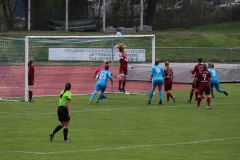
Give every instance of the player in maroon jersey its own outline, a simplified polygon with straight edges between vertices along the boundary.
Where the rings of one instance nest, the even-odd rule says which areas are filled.
[[[197,105],[197,109],[199,109],[200,104],[202,97],[204,91],[206,96],[207,94],[207,108],[210,109],[211,109],[210,102],[211,98],[210,97],[210,83],[209,83],[211,80],[211,75],[207,68],[206,64],[203,64],[202,66],[202,70],[198,72],[198,74],[196,76],[194,83],[195,85],[198,81],[199,82],[199,86],[198,90],[199,90]]]
[[[28,84],[29,88],[28,99],[29,97],[28,101],[30,102],[34,102],[34,100],[32,98],[33,94],[34,82],[34,65],[33,67],[34,59],[32,58],[30,58],[28,62]]]
[[[169,62],[167,61],[165,62],[164,75],[165,75],[164,78],[164,89],[167,96],[167,102],[169,102],[169,97],[171,97],[172,98],[174,103],[175,103],[175,96],[173,96],[170,92],[170,91],[172,88],[173,76],[173,72],[172,68],[169,67]]]
[[[188,103],[191,103],[192,102],[192,98],[195,90],[195,100],[199,99],[198,98],[198,92],[199,82],[196,82],[196,84],[194,83],[195,81],[196,76],[198,72],[202,70],[202,59],[200,56],[197,60],[197,65],[195,65],[194,70],[191,70],[191,72],[192,76],[190,77],[194,78],[193,81],[191,90],[190,95],[190,100],[189,98]],[[202,101],[206,101],[207,100],[203,97]]]
[[[120,76],[119,81],[119,85],[118,90],[121,92],[125,93],[126,77],[128,72],[128,68],[130,68],[134,69],[134,67],[128,65],[127,54],[127,53],[124,49],[125,45],[124,47],[124,44],[119,44],[114,47],[117,48],[122,54],[119,59],[120,63],[119,72]]]

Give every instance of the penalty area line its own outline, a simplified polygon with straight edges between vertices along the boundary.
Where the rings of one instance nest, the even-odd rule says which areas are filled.
[[[80,110],[74,110],[70,112],[76,113],[93,112],[100,112],[109,111],[126,110],[134,110],[139,109],[137,110],[142,109],[161,109],[162,107],[160,108],[159,105],[147,105],[147,103],[144,107],[126,108],[117,108],[101,109],[96,109],[90,110],[92,109]],[[56,114],[56,112],[50,112],[34,113],[27,113],[11,112],[0,112],[0,114],[5,114],[22,115],[27,115],[31,116],[40,115],[47,115]],[[189,104],[183,104],[181,105],[176,105],[164,106],[163,104],[163,107],[169,108],[173,108],[189,106]],[[232,103],[215,103],[215,105],[219,105],[234,104],[239,104],[240,102],[234,102]]]

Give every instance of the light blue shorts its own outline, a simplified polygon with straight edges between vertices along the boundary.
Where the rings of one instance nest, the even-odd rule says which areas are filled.
[[[107,86],[105,85],[99,84],[97,83],[94,88],[94,91],[100,91],[101,89],[101,92],[104,92]]]
[[[220,84],[218,80],[213,80],[211,81],[210,82],[210,87],[213,88],[215,86],[216,89],[220,89]]]
[[[152,80],[152,87],[157,87],[157,85],[160,89],[162,86],[164,81],[162,80],[164,79],[161,79],[157,80]]]

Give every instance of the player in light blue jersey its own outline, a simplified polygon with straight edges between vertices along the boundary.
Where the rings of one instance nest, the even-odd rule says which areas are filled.
[[[218,75],[215,69],[214,68],[214,63],[213,65],[210,61],[208,64],[208,71],[210,72],[212,79],[210,82],[210,89],[212,97],[213,99],[214,97],[213,87],[215,86],[216,90],[221,93],[224,93],[227,97],[228,95],[229,94],[225,91],[221,89],[220,88],[220,84],[218,79]]]
[[[99,73],[98,80],[94,88],[94,91],[91,96],[90,99],[89,104],[91,101],[95,96],[97,92],[101,90],[101,92],[98,97],[96,101],[98,104],[99,99],[101,98],[104,93],[105,90],[107,86],[108,79],[110,79],[112,84],[113,84],[113,80],[111,76],[111,73],[108,71],[109,67],[110,66],[106,65],[104,70],[103,70]]]
[[[150,74],[151,78],[150,78],[152,81],[152,90],[150,91],[148,103],[149,105],[151,102],[151,100],[156,87],[158,86],[159,92],[159,99],[160,97],[159,105],[163,104],[162,103],[163,94],[162,90],[162,86],[164,82],[164,68],[161,66],[159,66],[159,59],[156,59],[155,61],[155,65],[151,67],[150,72]]]

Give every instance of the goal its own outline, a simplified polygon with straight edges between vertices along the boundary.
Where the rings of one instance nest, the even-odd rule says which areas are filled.
[[[140,93],[147,92],[151,88],[150,75],[150,67],[154,64],[155,56],[155,35],[110,35],[106,36],[26,36],[25,39],[5,39],[0,44],[3,48],[5,40],[8,41],[10,47],[5,48],[1,54],[11,54],[8,60],[18,57],[22,57],[16,60],[17,65],[12,62],[7,65],[13,70],[20,75],[14,79],[14,86],[9,86],[9,84],[5,82],[4,87],[18,87],[15,92],[11,92],[6,96],[12,97],[21,96],[26,102],[28,99],[28,62],[29,58],[34,58],[35,78],[33,96],[45,96],[58,95],[64,88],[66,82],[70,82],[72,85],[71,93],[76,94],[88,94],[93,92],[96,81],[93,77],[96,70],[102,65],[104,60],[108,60],[110,62],[111,72],[119,77],[118,73],[119,67],[119,63],[118,61],[120,54],[117,49],[114,48],[115,45],[122,43],[127,47],[125,49],[128,54],[128,61],[129,65],[134,66],[134,70],[128,69],[126,88],[126,92],[131,93]],[[114,79],[114,84],[109,83],[106,92],[118,92],[118,78]],[[1,67],[6,67],[5,65],[1,60]],[[2,60],[3,55],[0,55]],[[18,94],[13,94],[18,91]]]

